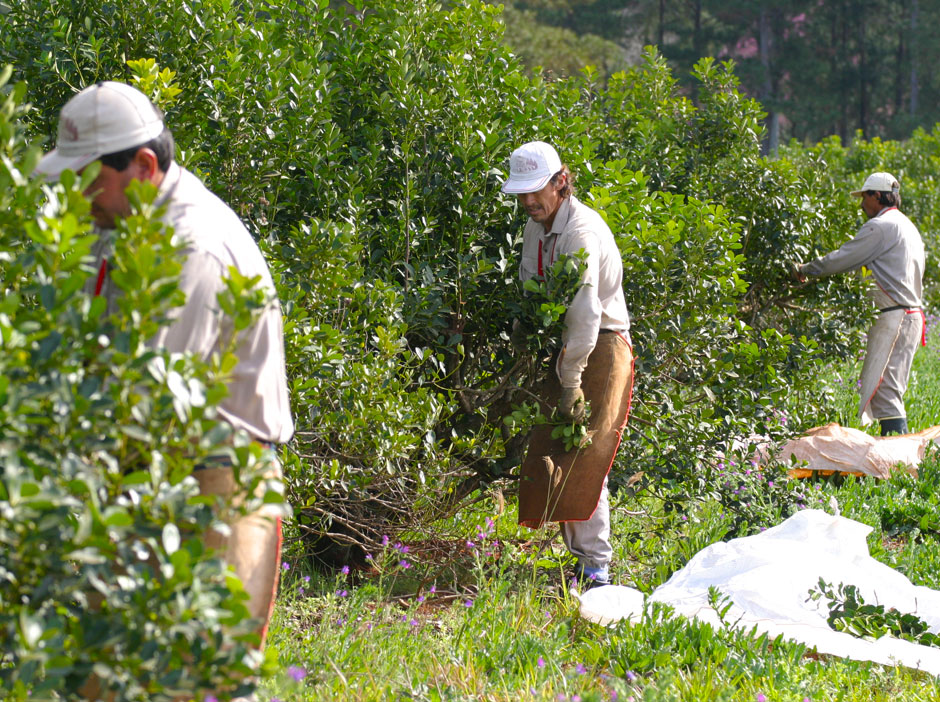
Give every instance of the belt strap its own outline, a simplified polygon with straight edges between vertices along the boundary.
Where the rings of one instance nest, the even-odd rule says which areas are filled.
[[[878,314],[899,310],[903,310],[916,311],[922,308],[915,306],[895,305],[890,307],[880,309]]]

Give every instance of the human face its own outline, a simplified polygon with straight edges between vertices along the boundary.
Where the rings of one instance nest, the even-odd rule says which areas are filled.
[[[91,199],[91,213],[97,226],[104,229],[113,229],[116,225],[116,218],[130,215],[130,205],[125,191],[134,177],[134,169],[130,166],[121,172],[109,166],[102,164],[98,175],[85,191],[85,196]]]
[[[159,170],[156,154],[150,148],[140,148],[126,168],[122,172],[103,164],[97,177],[85,191],[84,195],[92,200],[91,213],[98,227],[105,229],[114,229],[118,217],[127,217],[130,213],[130,204],[125,192],[133,180],[152,183],[157,186],[161,184],[164,173]]]
[[[880,203],[878,193],[863,193],[862,197],[861,206],[867,217],[870,219],[876,216],[884,206]]]
[[[564,199],[559,193],[567,182],[567,176],[562,174],[538,191],[532,193],[518,194],[518,200],[532,220],[542,225],[546,232],[550,230],[559,207]]]

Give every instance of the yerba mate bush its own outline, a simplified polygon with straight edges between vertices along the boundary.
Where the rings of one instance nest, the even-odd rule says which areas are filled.
[[[96,686],[122,700],[166,700],[212,692],[222,696],[254,688],[245,678],[263,669],[242,585],[200,538],[221,517],[257,507],[257,499],[247,500],[240,509],[200,495],[192,470],[211,456],[228,456],[247,491],[254,491],[267,464],[263,452],[216,420],[214,407],[224,395],[226,375],[234,363],[230,352],[213,364],[148,350],[144,341],[153,336],[168,308],[181,303],[176,281],[181,265],[179,255],[150,204],[157,190],[140,186],[131,195],[135,213],[119,227],[109,264],[113,281],[123,293],[116,314],[106,315],[105,300],[82,291],[88,279],[98,274],[88,263],[93,236],[88,203],[81,194],[97,174],[93,166],[81,177],[66,172],[58,185],[28,178],[41,154],[24,141],[25,84],[9,85],[10,69],[0,74],[0,252],[0,278],[3,286],[0,319],[0,697],[5,700],[69,699]],[[241,329],[251,318],[257,302],[247,282],[235,280],[226,302]],[[262,499],[280,502],[280,496],[271,492]]]
[[[519,446],[504,431],[503,422],[548,365],[533,368],[511,350],[508,339],[520,292],[516,277],[523,212],[499,190],[512,148],[534,137],[552,142],[576,174],[577,195],[606,214],[622,253],[637,365],[633,418],[613,472],[615,485],[637,471],[677,487],[679,499],[692,499],[709,489],[702,465],[736,439],[785,434],[774,408],[787,408],[791,428],[824,419],[827,389],[816,386],[819,368],[859,350],[858,324],[865,324],[861,282],[846,275],[794,289],[786,276],[786,261],[852,234],[858,219],[822,154],[795,164],[760,158],[760,106],[739,94],[731,66],[704,59],[696,69],[698,106],[680,94],[663,60],[650,51],[642,64],[600,86],[589,69],[579,78],[551,83],[527,74],[502,43],[498,9],[473,0],[447,8],[424,0],[335,3],[192,0],[53,3],[25,0],[0,16],[0,54],[29,85],[31,134],[38,139],[53,132],[56,111],[74,90],[100,79],[151,80],[169,70],[179,91],[167,111],[185,162],[246,219],[272,263],[282,303],[297,437],[282,453],[302,533],[367,544],[401,528],[424,530],[480,487],[511,485]]]

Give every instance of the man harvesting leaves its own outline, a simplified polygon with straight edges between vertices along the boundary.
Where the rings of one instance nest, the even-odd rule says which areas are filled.
[[[97,274],[90,279],[90,294],[106,296],[110,313],[117,311],[112,302],[119,292],[108,277],[109,230],[132,212],[126,191],[132,181],[149,182],[158,188],[156,205],[163,208],[162,220],[183,244],[179,287],[186,296],[185,305],[169,310],[167,322],[149,344],[176,353],[190,353],[205,359],[224,352],[234,340],[237,363],[227,383],[228,394],[218,406],[219,416],[236,430],[245,432],[255,441],[268,447],[288,441],[294,431],[287,391],[281,313],[268,267],[257,245],[235,213],[192,174],[174,162],[174,140],[157,108],[139,90],[119,82],[100,82],[79,92],[61,109],[56,148],[42,158],[37,171],[55,179],[67,168],[78,173],[97,160],[101,171],[85,193],[91,200],[91,213],[102,234],[95,248]],[[279,567],[281,541],[280,520],[260,512],[235,520],[227,536],[212,531],[207,538],[211,547],[220,549],[226,562],[232,565],[249,595],[248,607],[263,641],[272,608]],[[232,266],[247,278],[258,277],[268,300],[255,321],[235,337],[235,325],[221,310],[217,300]],[[243,489],[236,483],[231,465],[221,462],[193,469],[202,493],[239,498]],[[271,475],[279,480],[280,469],[271,451]]]
[[[552,427],[543,424],[534,429],[521,471],[519,522],[535,529],[547,521],[560,522],[564,543],[577,560],[576,576],[587,584],[607,584],[612,553],[607,480],[627,419],[633,382],[633,358],[629,335],[629,317],[622,288],[622,260],[611,232],[599,213],[581,203],[573,194],[572,175],[551,145],[537,140],[518,147],[510,157],[510,176],[501,191],[515,195],[529,217],[524,229],[520,279],[543,278],[547,270],[562,257],[583,252],[587,258],[580,285],[565,313],[560,350],[555,359],[555,372],[541,390],[542,413],[550,416],[554,410],[569,422],[584,419],[586,403],[591,407],[588,430],[592,443],[568,451],[561,440],[551,438]]]
[[[925,320],[922,308],[922,290],[925,261],[924,246],[918,228],[898,209],[901,202],[898,182],[890,173],[876,172],[868,177],[860,190],[850,194],[861,199],[861,208],[869,219],[859,230],[855,237],[824,257],[792,268],[792,275],[799,282],[806,282],[808,276],[821,276],[856,270],[864,266],[871,270],[873,281],[870,294],[880,313],[868,333],[866,353],[860,381],[859,416],[863,426],[879,420],[882,435],[908,433],[903,396],[906,390],[913,358],[919,343],[925,345]]]

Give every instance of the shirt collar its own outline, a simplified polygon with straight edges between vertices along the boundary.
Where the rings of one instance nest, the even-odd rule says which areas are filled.
[[[155,205],[159,207],[165,205],[172,195],[182,175],[182,169],[174,160],[170,165],[160,185]]]

